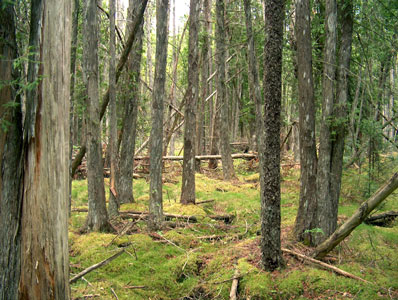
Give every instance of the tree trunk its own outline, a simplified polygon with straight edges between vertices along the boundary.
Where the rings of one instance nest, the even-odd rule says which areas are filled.
[[[156,53],[155,74],[152,104],[152,122],[151,135],[150,158],[150,189],[149,212],[149,220],[148,225],[151,230],[156,230],[160,228],[163,217],[162,180],[162,153],[163,131],[163,108],[164,106],[163,99],[165,91],[165,83],[167,56],[168,36],[168,14],[169,0],[157,0],[156,5]]]
[[[148,1],[149,0],[142,0],[139,12],[137,16],[134,20],[132,26],[133,30],[131,31],[122,53],[119,60],[116,71],[116,82],[117,82],[126,63],[134,41],[136,37],[136,34],[142,21],[143,17]],[[72,178],[77,168],[81,163],[81,161],[85,154],[87,148],[83,144],[80,150],[72,164],[72,169],[71,174]],[[105,113],[107,106],[109,102],[109,88],[103,97],[103,100],[101,106],[99,115],[101,121]],[[88,37],[84,35],[84,39]]]
[[[199,64],[198,41],[199,21],[200,1],[196,0],[190,0],[189,33],[188,66],[188,85],[186,95],[185,111],[184,144],[184,154],[182,176],[182,181],[181,204],[195,204],[195,159],[196,123],[196,108],[199,89]]]
[[[264,122],[262,110],[261,105],[261,94],[256,54],[255,53],[255,47],[252,26],[252,21],[250,0],[244,0],[244,5],[246,25],[248,52],[248,60],[250,88],[252,92],[252,96],[254,99],[255,108],[256,128],[257,149],[259,156],[260,165],[263,165],[264,158],[262,148],[263,150],[263,126]],[[260,174],[261,172],[260,178],[264,178],[262,174],[264,170],[263,168],[259,168]],[[263,185],[264,181],[260,180],[260,185]]]
[[[87,0],[85,3],[83,19],[84,21],[83,48],[83,64],[87,93],[87,148],[88,152],[87,163],[88,201],[89,208],[86,222],[87,230],[100,231],[106,231],[109,229],[108,218],[106,207],[104,186],[100,124],[99,101],[98,78],[98,28],[96,0]]]
[[[141,64],[143,40],[143,18],[141,24],[137,32],[136,39],[133,44],[132,51],[129,58],[128,66],[129,80],[131,84],[131,91],[125,105],[124,122],[124,129],[122,135],[122,139],[120,153],[120,168],[119,191],[119,198],[121,203],[129,203],[134,202],[133,193],[133,167],[135,148],[137,123],[138,103],[140,98],[139,87],[139,82],[141,70]],[[136,0],[130,0],[128,12],[128,20],[132,20],[137,17],[140,1]],[[126,35],[133,30],[129,24],[126,28]]]
[[[347,115],[347,103],[349,91],[349,72],[350,68],[351,52],[353,25],[353,9],[351,1],[346,0],[342,2],[341,21],[341,39],[339,53],[339,59],[337,85],[338,86],[334,116],[334,126],[333,130],[334,134],[332,145],[331,176],[330,190],[332,206],[333,206],[337,221],[338,207],[340,195],[342,174],[345,139],[348,125]]]
[[[264,183],[260,192],[261,200],[261,241],[262,263],[265,270],[271,271],[284,265],[281,251],[280,228],[281,223],[280,206],[280,146],[281,102],[282,57],[283,39],[283,31],[284,5],[282,0],[265,0],[265,34],[267,38],[265,42],[264,51],[264,97],[265,101],[264,122],[264,148],[258,150],[263,152],[263,164],[259,167],[263,168],[262,174]]]
[[[235,177],[229,139],[229,131],[228,112],[229,102],[226,97],[225,68],[226,53],[225,38],[225,32],[224,1],[218,0],[216,2],[217,28],[216,34],[217,62],[217,103],[221,106],[220,133],[220,147],[222,158],[222,166],[224,179],[229,180]]]
[[[398,173],[395,173],[390,179],[371,196],[368,200],[361,204],[361,205],[353,215],[342,225],[326,240],[316,248],[312,256],[318,259],[322,259],[353,231],[356,227],[360,225],[375,208],[383,201],[393,192],[398,188]]]
[[[197,134],[196,152],[198,155],[205,154],[206,148],[206,134],[205,136],[206,116],[205,111],[206,105],[205,100],[210,92],[209,85],[207,79],[210,75],[210,66],[209,62],[211,58],[209,55],[209,50],[210,46],[209,37],[210,36],[209,29],[211,25],[211,5],[209,0],[203,0],[204,21],[205,20],[204,32],[202,36],[202,45],[201,58],[202,62],[201,79],[201,94],[198,101],[197,110],[198,114],[197,123],[196,136]]]
[[[17,47],[15,31],[14,9],[13,4],[7,4],[0,8],[0,81],[2,84],[0,88],[0,114],[5,124],[8,124],[7,130],[0,129],[0,166],[2,171],[0,173],[0,238],[2,245],[0,249],[0,299],[18,299],[18,286],[21,270],[20,266],[21,262],[20,254],[21,240],[20,224],[21,220],[22,195],[21,191],[23,182],[22,177],[22,116],[20,99],[16,95],[17,86],[12,86],[12,81],[17,80],[20,75],[13,67],[13,60],[17,58]],[[7,108],[4,104],[10,104],[15,103],[16,107],[10,106]]]
[[[31,13],[32,17],[31,24],[36,30],[31,30],[31,45],[38,45],[38,59],[30,62],[30,75],[38,74],[36,78],[29,76],[29,82],[40,80],[35,92],[30,94],[27,100],[25,127],[25,142],[26,148],[24,166],[24,182],[21,233],[22,242],[21,247],[21,278],[19,284],[19,299],[70,299],[70,291],[68,282],[69,272],[68,241],[69,158],[69,143],[70,133],[69,122],[70,72],[71,22],[71,1],[33,1]]]
[[[297,240],[302,241],[308,244],[314,244],[313,235],[308,231],[316,227],[316,168],[317,162],[315,138],[315,112],[314,89],[312,66],[312,50],[310,16],[310,0],[304,0],[300,1],[296,0],[295,34],[297,46],[297,68],[299,105],[299,141],[301,170],[300,183],[300,191],[299,206],[296,218],[294,232]]]
[[[118,215],[120,206],[119,199],[119,175],[118,150],[117,143],[118,139],[117,122],[116,84],[116,76],[115,72],[116,50],[115,27],[116,5],[115,0],[110,0],[109,3],[110,36],[109,45],[109,92],[110,103],[109,107],[110,123],[109,133],[110,161],[110,189],[108,205],[108,212],[110,217],[114,217]]]
[[[322,120],[321,119],[320,135],[319,159],[317,169],[317,223],[316,227],[322,229],[322,234],[315,235],[315,243],[318,244],[320,243],[333,233],[337,225],[337,213],[338,205],[332,202],[331,191],[331,171],[332,149],[332,117],[335,98],[336,58],[336,43],[337,21],[337,7],[336,0],[326,0],[326,6],[325,27],[326,37],[324,57],[323,86]]]

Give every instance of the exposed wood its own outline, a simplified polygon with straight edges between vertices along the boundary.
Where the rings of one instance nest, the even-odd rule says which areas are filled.
[[[368,224],[369,225],[383,226],[387,226],[391,224],[391,222],[395,220],[396,217],[398,217],[398,211],[391,211],[383,213],[375,215],[374,215],[365,219],[364,223]]]
[[[75,282],[79,279],[85,275],[98,268],[108,264],[109,263],[118,257],[126,251],[123,249],[118,252],[110,257],[102,261],[87,268],[70,279],[69,283],[71,284]]]
[[[306,261],[308,261],[314,263],[334,272],[340,275],[350,278],[369,284],[371,284],[372,283],[368,281],[357,276],[340,269],[336,267],[318,260],[307,256],[288,249],[282,248],[282,251],[289,254],[300,258]]]
[[[365,220],[370,213],[372,211],[393,192],[398,188],[398,173],[396,173],[382,186],[367,200],[361,204],[361,205],[351,217],[342,225],[325,241],[316,248],[312,256],[318,259],[320,259],[324,257],[332,250],[354,230],[358,226]]]
[[[237,267],[235,270],[234,277],[234,279],[232,281],[230,293],[230,300],[236,300],[237,298],[237,291],[239,280],[239,271]]]
[[[116,300],[120,300],[119,299],[116,293],[113,288],[110,288],[112,293],[114,296]]]

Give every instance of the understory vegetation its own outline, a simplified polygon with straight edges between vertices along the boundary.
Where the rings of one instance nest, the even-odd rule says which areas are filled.
[[[367,280],[370,284],[347,278],[303,261],[284,253],[285,267],[271,273],[262,271],[259,244],[260,216],[259,184],[255,161],[235,160],[234,165],[238,179],[223,182],[221,170],[208,171],[202,162],[202,172],[196,174],[196,205],[180,205],[179,198],[181,187],[181,167],[179,162],[167,162],[164,167],[163,190],[164,212],[177,215],[195,216],[197,222],[175,219],[166,222],[162,230],[155,233],[148,232],[146,221],[142,219],[129,220],[126,213],[111,221],[115,232],[80,234],[79,230],[85,222],[87,203],[87,180],[74,180],[72,190],[72,210],[69,226],[71,277],[84,269],[109,257],[124,248],[126,252],[108,264],[89,273],[71,286],[73,298],[124,299],[228,299],[232,280],[237,269],[239,273],[238,299],[398,299],[398,224],[395,220],[388,228],[362,224],[327,257],[326,261],[339,268]],[[397,156],[382,156],[382,160],[370,175],[366,163],[344,171],[338,221],[341,225],[358,207],[395,169]],[[295,242],[292,233],[298,206],[300,166],[291,160],[282,161],[282,198],[281,202],[282,224],[282,247],[304,254],[309,254],[311,249],[300,243]],[[146,178],[134,180],[134,203],[121,205],[121,211],[148,211],[149,183]],[[378,212],[398,210],[397,194],[393,193],[379,208]],[[229,215],[234,217],[226,222],[212,219],[211,215]],[[106,187],[110,182],[105,178]]]

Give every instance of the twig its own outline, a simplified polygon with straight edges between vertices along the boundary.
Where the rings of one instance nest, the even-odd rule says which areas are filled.
[[[126,251],[123,249],[118,252],[110,257],[104,260],[99,263],[93,265],[87,268],[72,278],[69,282],[71,284],[75,282],[80,278],[92,271],[107,264],[118,257]]]
[[[115,297],[117,300],[119,300],[118,296],[117,295],[113,289],[114,288],[110,288],[112,293]]]
[[[124,286],[124,288],[129,289],[145,289],[148,287],[146,286],[131,286],[128,285]]]
[[[237,298],[237,291],[239,280],[239,271],[237,267],[236,267],[234,275],[234,278],[232,282],[230,293],[230,300],[236,300]]]
[[[368,281],[357,276],[347,272],[329,264],[323,262],[307,256],[288,249],[282,248],[282,251],[289,254],[303,259],[304,260],[317,264],[329,270],[331,270],[340,275],[357,280],[368,284],[372,283]]]

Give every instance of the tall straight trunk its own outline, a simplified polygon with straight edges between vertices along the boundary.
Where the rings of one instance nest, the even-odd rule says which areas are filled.
[[[326,4],[325,27],[326,37],[324,57],[323,88],[322,119],[320,129],[320,136],[319,159],[317,169],[317,228],[322,229],[322,234],[315,235],[315,243],[318,244],[328,237],[336,229],[337,223],[337,209],[332,201],[330,188],[331,180],[332,140],[332,125],[331,121],[335,99],[335,92],[336,64],[337,16],[337,7],[336,0],[326,0]]]
[[[167,57],[168,35],[168,14],[169,0],[157,0],[156,5],[156,53],[155,74],[152,104],[152,119],[150,155],[150,189],[149,212],[149,220],[148,225],[151,230],[157,230],[161,225],[163,217],[162,179],[162,153],[163,131],[163,119],[166,69]]]
[[[263,164],[259,167],[263,168],[262,174],[264,183],[261,187],[260,195],[261,199],[261,240],[262,264],[265,270],[271,271],[284,265],[281,250],[280,227],[281,223],[280,206],[280,153],[281,97],[282,61],[283,35],[284,3],[283,0],[265,0],[265,33],[267,38],[265,42],[264,51],[264,97],[265,101],[264,120],[264,148],[259,150],[263,152]]]
[[[341,19],[341,33],[339,55],[338,75],[337,82],[337,92],[335,109],[334,114],[335,125],[333,129],[334,135],[332,145],[331,176],[330,192],[333,210],[333,215],[336,219],[337,224],[338,205],[340,195],[342,174],[345,139],[347,132],[348,123],[347,116],[347,103],[349,91],[349,74],[351,55],[352,42],[353,24],[353,7],[351,1],[346,0],[342,2]]]
[[[182,175],[182,182],[181,203],[186,204],[195,204],[195,159],[196,123],[196,108],[199,89],[199,58],[198,39],[199,21],[200,1],[196,0],[190,0],[190,6],[189,29],[188,71],[188,85],[186,95],[185,111],[184,142],[183,168]]]
[[[226,87],[225,76],[226,72],[225,67],[226,61],[225,30],[224,1],[218,0],[216,2],[217,27],[216,36],[217,60],[217,103],[221,104],[220,135],[220,145],[223,174],[225,180],[229,180],[235,177],[229,139],[229,129],[228,114],[229,102],[226,96]]]
[[[87,94],[87,151],[88,149],[87,166],[88,194],[88,214],[86,222],[87,230],[100,231],[106,231],[109,229],[105,198],[102,157],[100,123],[98,73],[98,34],[97,5],[97,0],[87,0],[85,3],[83,19],[84,21],[83,49],[83,65]]]
[[[1,242],[0,253],[0,299],[18,299],[18,286],[21,270],[20,266],[21,262],[20,256],[21,238],[20,223],[21,225],[22,189],[23,182],[22,179],[22,116],[20,99],[16,95],[17,87],[12,85],[13,81],[18,79],[20,75],[13,67],[13,62],[17,57],[17,46],[15,32],[14,7],[11,3],[0,8],[0,70],[0,81],[2,85],[0,88],[0,114],[4,123],[8,125],[7,130],[0,129],[0,167],[2,171],[0,173],[0,238]],[[4,104],[16,104],[15,108]]]
[[[248,55],[248,63],[249,70],[248,70],[250,85],[250,89],[252,92],[252,96],[255,104],[256,130],[257,147],[259,155],[260,165],[262,165],[263,159],[263,151],[262,153],[263,145],[263,124],[264,120],[261,105],[261,91],[257,61],[255,50],[255,46],[254,41],[252,25],[251,7],[250,0],[243,0],[244,4],[247,37]],[[259,169],[260,173],[264,171],[262,168]],[[263,184],[262,180],[259,184]]]
[[[315,138],[315,112],[314,89],[312,66],[312,50],[310,16],[310,0],[296,0],[295,32],[297,51],[297,67],[299,106],[299,146],[301,170],[300,183],[300,191],[299,206],[295,223],[294,234],[299,241],[303,241],[308,244],[313,244],[315,243],[309,230],[315,228],[316,224],[316,168],[317,162]]]
[[[19,284],[19,299],[70,299],[69,279],[68,234],[69,167],[69,143],[70,133],[69,122],[70,72],[71,22],[71,1],[33,1],[31,10],[32,14],[31,25],[36,29],[31,31],[31,45],[37,45],[37,60],[30,63],[29,82],[40,80],[34,93],[30,93],[27,99],[25,126],[24,181],[21,232],[21,276]]]
[[[119,172],[117,138],[118,135],[117,126],[116,79],[115,65],[116,59],[116,40],[115,27],[116,5],[115,0],[110,0],[109,3],[110,34],[109,45],[109,98],[110,121],[109,135],[110,160],[110,187],[108,211],[110,218],[119,215],[119,191],[118,182]]]
[[[202,62],[201,79],[201,92],[198,103],[197,108],[198,115],[196,127],[197,142],[196,145],[196,153],[199,155],[205,153],[206,144],[205,135],[205,109],[206,105],[205,100],[209,93],[209,84],[207,83],[207,79],[210,75],[209,64],[210,57],[209,56],[209,26],[211,26],[210,19],[211,9],[209,0],[203,0],[203,6],[205,26],[203,27],[202,44],[201,58]]]
[[[136,40],[133,44],[131,53],[129,57],[128,66],[129,81],[131,86],[131,90],[125,104],[124,119],[124,129],[122,135],[119,166],[120,166],[119,191],[119,198],[121,203],[129,203],[134,202],[133,193],[133,169],[136,135],[137,124],[138,102],[140,97],[139,84],[141,69],[141,64],[143,41],[143,19],[137,32]],[[130,0],[129,3],[128,16],[128,20],[132,20],[137,16],[140,5],[140,1],[136,0]],[[126,37],[131,30],[132,30],[130,22],[126,28]]]
[[[177,57],[178,55],[176,49],[176,40],[177,42],[176,33],[176,2],[177,1],[173,0],[173,62],[175,65],[175,72],[173,72],[173,81],[172,86],[173,84],[174,89],[171,93],[170,97],[170,101],[171,105],[177,106],[176,105],[175,82],[176,83],[177,81],[177,71],[178,61]],[[171,134],[170,145],[170,149],[169,154],[174,156],[175,152],[175,134]],[[169,121],[172,123],[172,120]]]
[[[79,21],[80,7],[80,3],[78,0],[74,0],[74,6],[72,24],[72,29],[71,52],[71,61],[70,68],[71,76],[70,87],[70,91],[71,123],[71,140],[72,146],[75,139],[76,141],[75,135],[77,135],[77,132],[74,132],[74,122],[75,120],[74,116],[75,112],[74,111],[74,104],[75,82],[76,63],[77,53],[77,47],[78,29]]]
[[[153,78],[153,72],[152,51],[151,33],[152,29],[152,13],[150,7],[148,7],[145,18],[146,20],[145,26],[146,28],[146,36],[147,44],[146,59],[147,67],[148,83],[149,87],[153,88],[153,83],[154,85]]]

